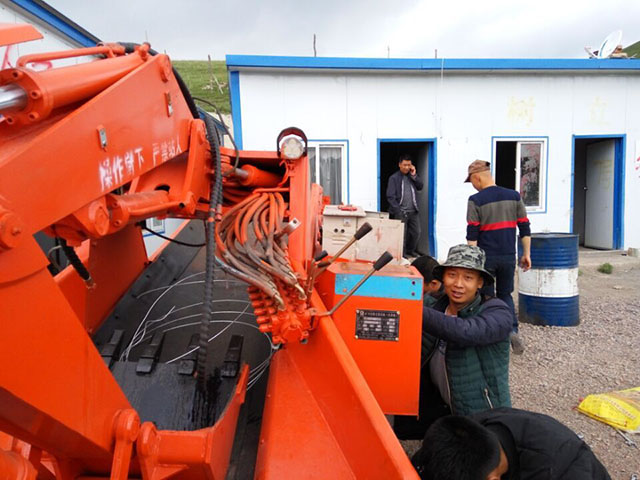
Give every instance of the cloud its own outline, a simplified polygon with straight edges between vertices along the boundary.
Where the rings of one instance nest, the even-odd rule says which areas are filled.
[[[640,18],[640,2],[628,0],[565,2],[557,0],[539,0],[535,2],[515,0],[471,1],[398,0],[394,2],[376,0],[328,0],[322,1],[277,0],[267,2],[259,0],[184,0],[180,1],[114,0],[100,9],[92,2],[77,0],[51,0],[50,4],[103,40],[150,41],[155,49],[169,53],[174,59],[206,59],[207,54],[221,60],[225,54],[312,55],[312,35],[317,34],[318,56],[365,56],[386,57],[388,46],[392,57],[432,57],[437,47],[439,56],[468,58],[491,57],[584,57],[583,46],[589,45],[595,48],[610,31],[622,28],[630,38],[624,38],[625,45],[637,41],[635,19]]]

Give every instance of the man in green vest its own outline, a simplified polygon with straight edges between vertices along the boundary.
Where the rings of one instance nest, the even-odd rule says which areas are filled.
[[[394,429],[401,439],[422,438],[429,425],[439,417],[452,413],[460,415],[466,415],[494,408],[511,406],[508,375],[509,367],[509,336],[512,325],[512,314],[507,305],[500,299],[480,295],[480,290],[484,285],[493,283],[493,278],[484,268],[485,253],[478,246],[458,245],[450,249],[445,263],[433,268],[433,277],[443,282],[445,294],[431,307],[424,306],[423,320],[419,422],[410,421],[407,417],[396,417]]]

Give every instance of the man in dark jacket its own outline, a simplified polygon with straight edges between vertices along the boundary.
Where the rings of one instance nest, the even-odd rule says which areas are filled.
[[[416,251],[420,235],[419,212],[419,207],[417,202],[416,191],[420,191],[423,187],[423,183],[417,174],[410,155],[401,155],[398,162],[399,170],[389,177],[386,195],[389,205],[389,210],[390,218],[395,219],[400,219],[405,226],[403,257],[416,257],[420,254]]]
[[[414,456],[412,460],[422,479],[457,480],[610,480],[609,474],[588,446],[571,430],[551,417],[541,414],[509,408],[501,408],[473,415],[469,417],[451,416],[441,418],[430,427],[425,436],[422,447]]]
[[[509,335],[512,323],[511,312],[505,303],[496,298],[480,296],[479,291],[485,283],[493,283],[493,278],[484,268],[484,253],[478,246],[458,245],[450,249],[446,263],[433,268],[433,276],[443,282],[445,295],[430,308],[425,306],[423,313],[421,376],[418,422],[407,417],[396,416],[394,430],[400,439],[421,439],[426,430],[437,418],[450,413],[466,415],[497,407],[511,406],[508,375],[509,359]]]

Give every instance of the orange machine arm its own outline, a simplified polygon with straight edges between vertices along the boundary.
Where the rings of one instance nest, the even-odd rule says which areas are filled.
[[[222,418],[213,426],[193,432],[158,431],[151,422],[142,424],[89,337],[148,264],[138,222],[154,216],[202,219],[216,224],[215,239],[224,269],[247,281],[260,328],[284,347],[273,356],[256,477],[262,478],[294,477],[310,465],[327,478],[417,478],[373,395],[330,317],[313,317],[324,305],[317,292],[304,289],[317,240],[322,205],[320,188],[310,186],[307,155],[289,158],[281,152],[240,152],[219,148],[221,170],[215,170],[210,131],[186,101],[166,55],[153,55],[147,44],[125,52],[121,45],[103,45],[91,49],[23,57],[17,68],[0,71],[0,298],[2,325],[0,360],[0,472],[10,478],[33,478],[36,470],[45,478],[65,479],[110,475],[112,479],[141,478],[222,478],[227,468],[239,408],[246,392],[248,369],[239,374],[238,386]],[[76,250],[93,278],[88,289],[71,267],[54,277],[47,270],[48,261],[32,236],[41,231],[63,239]],[[30,62],[91,54],[101,57],[90,62],[38,73],[25,67]],[[211,209],[212,179],[223,176],[222,209]],[[329,451],[339,456],[337,464],[321,460]],[[265,248],[268,254],[256,256],[253,248]],[[0,40],[12,36],[0,28]]]
[[[123,47],[115,45],[77,51],[72,55],[103,54],[103,59],[39,73],[22,66],[0,72],[0,230],[0,303],[2,310],[2,345],[0,357],[0,430],[28,442],[34,448],[52,455],[61,478],[74,478],[76,472],[108,472],[117,470],[132,449],[126,438],[135,436],[136,415],[87,334],[96,328],[148,262],[137,221],[154,216],[205,217],[211,173],[209,145],[204,123],[192,115],[165,55],[150,55],[148,44],[125,56]],[[43,229],[75,246],[89,240],[79,251],[96,282],[92,290],[84,287],[75,272],[68,270],[53,278],[46,269],[48,262],[32,236]],[[246,388],[246,374],[240,378],[238,398],[225,417],[225,437],[235,429],[235,419]],[[48,60],[70,56],[69,52],[47,55]],[[20,65],[39,60],[39,56],[20,59]],[[230,444],[219,453],[228,462]],[[154,468],[151,459],[144,464],[147,470]],[[225,464],[216,461],[217,472]],[[200,441],[208,442],[205,430]],[[161,171],[159,178],[149,174]]]

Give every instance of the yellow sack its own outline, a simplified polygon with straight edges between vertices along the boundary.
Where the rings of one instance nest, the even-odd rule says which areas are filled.
[[[578,406],[578,411],[590,417],[605,423],[619,429],[634,433],[640,433],[640,387],[635,387],[630,389],[608,393],[588,395]]]

